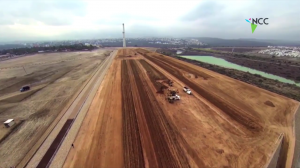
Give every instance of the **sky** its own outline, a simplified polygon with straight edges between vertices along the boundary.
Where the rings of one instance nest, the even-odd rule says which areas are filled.
[[[122,23],[125,23],[125,27],[126,37],[136,38],[141,37],[209,37],[233,39],[242,38],[274,39],[291,40],[300,40],[300,0],[294,0],[200,0],[196,1],[190,0],[137,0],[133,1],[127,0],[0,0],[0,41],[45,40],[66,40],[108,38],[122,38]],[[251,25],[244,20],[250,18],[268,18],[268,25],[258,25],[254,33],[251,32]]]

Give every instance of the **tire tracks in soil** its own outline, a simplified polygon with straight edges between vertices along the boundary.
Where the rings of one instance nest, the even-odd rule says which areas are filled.
[[[174,135],[176,135],[176,139],[181,143],[182,147],[186,152],[186,154],[187,154],[192,158],[195,163],[199,168],[206,167],[207,167],[204,162],[200,158],[197,153],[192,147],[193,146],[189,145],[185,138],[183,136],[173,122],[169,122],[170,125],[173,131]],[[147,62],[148,61],[142,60],[144,61],[139,60],[140,66],[140,68],[145,68],[145,66],[147,67],[148,65],[152,67],[153,70],[160,72],[154,67]],[[148,77],[151,82],[151,76],[147,73],[148,74],[142,73],[141,73],[144,77],[142,78],[146,79]],[[167,115],[165,115],[168,120],[171,121],[173,120]],[[154,84],[153,87],[155,88]],[[166,79],[168,78],[166,77],[165,77]],[[164,76],[163,73],[162,75]],[[150,85],[149,87],[151,88]]]
[[[262,122],[256,117],[252,116],[248,113],[239,113],[239,109],[238,111],[234,106],[229,106],[225,104],[229,104],[225,102],[220,98],[219,98],[215,95],[206,91],[204,88],[202,88],[194,83],[185,78],[175,67],[177,67],[176,63],[168,64],[172,62],[161,58],[159,58],[156,56],[148,56],[147,54],[143,54],[146,58],[164,69],[168,72],[172,74],[180,80],[187,84],[188,86],[194,90],[200,95],[206,99],[224,112],[229,116],[232,118],[245,128],[246,131],[251,134],[248,134],[254,136],[258,134],[262,131],[263,127]]]
[[[129,72],[129,68],[126,63],[126,60],[123,60],[121,65],[122,67],[121,73],[122,107],[123,129],[123,136],[124,158],[124,166],[127,168],[138,167],[140,168],[145,167],[143,151],[140,138],[139,128],[138,126],[136,112],[134,104],[133,96],[131,91],[132,89],[130,82]]]
[[[184,152],[176,138],[174,131],[171,126],[164,113],[158,103],[147,82],[141,74],[141,70],[138,66],[136,60],[130,60],[129,63],[132,69],[135,78],[136,86],[138,86],[138,91],[141,96],[140,98],[147,124],[150,134],[158,164],[159,167],[190,167],[187,158],[184,153]]]
[[[130,79],[131,81],[131,90],[133,95],[134,103],[136,109],[136,113],[138,125],[139,127],[142,145],[144,157],[145,167],[153,168],[157,168],[159,167],[155,153],[154,147],[151,141],[151,137],[147,123],[142,106],[141,102],[140,101],[140,96],[138,91],[138,87],[136,84],[134,77],[134,75],[131,68],[128,69]],[[129,63],[127,60],[127,65],[130,66],[128,63]]]

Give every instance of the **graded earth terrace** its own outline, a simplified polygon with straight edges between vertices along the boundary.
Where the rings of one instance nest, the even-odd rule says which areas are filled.
[[[10,128],[1,127],[0,156],[0,166],[7,167],[13,166],[22,167],[48,167],[52,168],[65,167],[103,167],[126,168],[141,167],[149,168],[172,167],[225,167],[241,168],[246,167],[256,168],[291,167],[296,165],[298,154],[295,149],[300,147],[299,140],[295,140],[299,122],[299,102],[183,61],[140,48],[112,49],[97,50],[90,52],[81,52],[53,54],[39,54],[0,62],[0,94],[0,120],[4,121],[9,118],[15,118],[16,124]],[[31,90],[21,93],[17,90],[24,85],[31,85]],[[184,91],[184,87],[188,87],[192,94],[188,94]],[[295,115],[298,109],[297,120],[295,124]]]
[[[74,149],[70,144],[63,148],[69,152],[61,149],[54,158],[50,167],[91,167],[95,166],[104,167],[149,167],[246,167],[261,168],[276,165],[288,167],[292,166],[295,145],[294,124],[294,118],[299,106],[299,102],[236,80],[200,67],[147,50],[136,48],[127,48],[119,51],[97,92],[74,140]],[[171,89],[180,96],[180,100],[175,100],[172,104],[167,101]],[[191,89],[193,95],[188,95],[183,90],[184,85]],[[173,81],[173,86],[168,85],[168,81]]]

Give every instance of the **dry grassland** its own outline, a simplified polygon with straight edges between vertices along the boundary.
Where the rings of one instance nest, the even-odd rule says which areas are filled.
[[[4,121],[9,118],[15,119],[18,124],[11,128],[7,129],[0,129],[1,140],[0,145],[0,162],[3,167],[15,166],[22,159],[64,107],[72,96],[91,75],[104,58],[108,50],[97,50],[90,52],[56,53],[48,54],[38,54],[9,60],[0,62],[0,122]],[[23,85],[29,85],[33,88],[29,91],[22,93],[18,91]],[[23,66],[27,73],[23,70]]]

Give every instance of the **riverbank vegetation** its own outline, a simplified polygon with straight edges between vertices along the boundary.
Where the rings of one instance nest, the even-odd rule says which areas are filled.
[[[232,52],[234,53],[223,51],[219,51],[206,48],[187,48],[181,55],[209,56],[213,56],[225,59],[226,61],[240,65],[246,67],[254,69],[278,76],[295,81],[296,82],[300,82],[300,59],[281,58],[269,56],[262,56],[256,55],[249,53],[238,53]],[[165,49],[163,50],[158,50],[163,54],[172,56],[176,56],[176,50],[169,50]]]
[[[17,55],[32,54],[40,52],[54,52],[71,51],[79,51],[92,50],[96,48],[97,47],[90,45],[78,44],[74,44],[72,45],[64,45],[45,47],[32,47],[16,48],[10,49],[0,50],[0,55]]]
[[[253,74],[246,72],[238,71],[240,70],[229,69],[215,65],[210,64],[198,61],[185,58],[178,56],[173,56],[173,57],[202,67],[219,73],[236,79],[256,86],[287,97],[291,98],[295,100],[300,101],[300,88],[295,85],[284,83],[277,80],[269,79],[261,76],[257,74]]]

